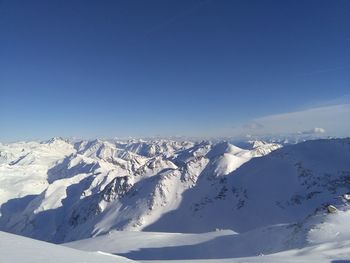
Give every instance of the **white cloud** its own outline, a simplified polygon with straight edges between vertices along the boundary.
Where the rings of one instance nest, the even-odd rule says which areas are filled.
[[[326,133],[326,130],[323,128],[315,127],[315,128],[308,130],[300,132],[300,134],[322,134]]]
[[[262,124],[255,122],[251,122],[244,125],[244,127],[245,129],[250,130],[258,130],[263,128],[264,126]]]
[[[255,119],[239,128],[234,129],[234,136],[243,136],[247,134],[255,136],[277,135],[300,134],[309,134],[326,135],[342,137],[350,136],[350,103],[346,104],[343,104],[319,107],[312,108],[304,110],[280,114],[266,116]]]

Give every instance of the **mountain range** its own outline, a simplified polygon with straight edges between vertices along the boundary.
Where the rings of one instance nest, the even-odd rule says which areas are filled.
[[[148,140],[95,140],[74,142],[60,138],[42,142],[20,142],[0,145],[0,230],[55,243],[78,242],[80,248],[82,239],[117,235],[119,240],[122,234],[132,231],[156,233],[162,232],[206,234],[213,231],[219,234],[217,240],[203,245],[207,254],[212,246],[220,248],[206,258],[245,257],[303,248],[328,242],[343,242],[350,238],[347,220],[350,216],[348,197],[350,190],[350,139],[323,139],[285,145],[261,141],[248,141],[243,149],[225,141],[181,141],[160,139]],[[128,253],[122,256],[140,260],[146,254]],[[116,254],[125,253],[115,249],[107,252]],[[199,252],[189,258],[200,258]],[[174,255],[171,259],[180,259]],[[329,210],[331,205],[335,210]]]

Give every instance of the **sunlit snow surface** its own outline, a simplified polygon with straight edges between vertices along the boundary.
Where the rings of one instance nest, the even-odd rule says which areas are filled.
[[[0,262],[3,263],[131,263],[131,260],[115,255],[107,255],[107,253],[91,252],[86,252],[73,249],[40,241],[19,236],[2,232],[0,232]]]
[[[114,245],[116,251],[120,250],[129,251],[136,250],[142,247],[155,247],[163,245],[164,249],[171,246],[177,254],[185,254],[190,252],[183,247],[190,244],[199,244],[218,237],[233,234],[223,230],[222,233],[214,233],[191,235],[157,233],[144,233],[140,232],[130,233],[118,233],[118,236],[114,236],[95,238],[89,240],[85,240],[68,245],[82,250],[72,249],[60,245],[56,245],[2,232],[0,232],[0,262],[5,263],[67,263],[71,262],[78,263],[122,263],[135,262],[128,259],[115,255],[110,254]],[[337,242],[327,243],[296,250],[292,250],[270,255],[260,255],[252,257],[236,258],[223,258],[207,259],[203,258],[195,260],[141,260],[137,262],[192,263],[202,262],[212,263],[217,262],[221,263],[236,262],[255,262],[259,263],[266,262],[271,262],[275,263],[284,262],[304,262],[345,263],[350,261],[350,241]],[[221,248],[213,246],[211,251],[217,251],[216,254],[220,254]],[[83,250],[92,250],[89,252]]]
[[[121,254],[126,256],[137,257],[139,261],[146,262],[190,262],[194,263],[201,262],[243,262],[300,262],[350,263],[350,241],[332,242],[325,243],[321,245],[311,246],[299,249],[290,250],[265,256],[262,252],[255,256],[245,257],[230,257],[231,250],[235,250],[232,239],[236,234],[231,231],[218,231],[209,233],[197,234],[156,233],[138,232],[116,232],[103,236],[74,242],[64,245],[88,251],[102,250],[114,254]],[[268,242],[262,234],[253,242]],[[250,250],[251,248],[245,244],[240,246],[240,250]]]

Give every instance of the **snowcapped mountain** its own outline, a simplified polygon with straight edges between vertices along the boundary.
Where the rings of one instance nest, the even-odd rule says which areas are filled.
[[[99,140],[77,142],[73,144],[58,137],[46,142],[18,143],[0,146],[1,165],[0,170],[1,212],[0,223],[1,229],[39,239],[60,242],[95,236],[113,229],[124,230],[140,230],[160,220],[165,214],[178,208],[186,192],[196,192],[199,187],[201,199],[217,189],[218,183],[226,181],[224,177],[252,158],[266,154],[280,147],[278,144],[257,143],[248,150],[244,150],[226,142],[214,143],[204,141],[199,143],[173,141],[169,140],[112,142]],[[202,182],[208,182],[201,188]]]
[[[346,242],[350,237],[348,220],[349,216],[350,184],[350,139],[338,139],[316,140],[282,147],[278,144],[255,141],[249,142],[244,149],[225,142],[183,142],[163,140],[143,141],[138,140],[122,141],[107,141],[97,140],[72,143],[58,137],[46,142],[23,142],[11,144],[0,144],[0,198],[1,204],[0,229],[38,239],[59,243],[114,233],[116,230],[191,233],[202,233],[220,229],[232,229],[217,241],[202,244],[194,249],[210,251],[211,245],[222,248],[216,252],[225,257],[243,257],[267,254],[331,242]],[[138,260],[137,252],[125,255]]]
[[[27,196],[28,199],[30,196],[39,194],[47,188],[49,184],[48,175],[48,170],[62,160],[66,156],[73,154],[75,150],[73,146],[65,141],[57,138],[55,138],[49,141],[41,143],[37,142],[22,142],[10,144],[0,144],[0,205],[10,200]]]
[[[148,226],[143,230],[152,231],[185,232],[203,232],[217,228],[231,229],[239,233],[247,233],[251,231],[258,231],[273,233],[273,229],[284,232],[283,242],[287,245],[283,247],[303,246],[307,243],[309,231],[316,226],[318,221],[324,220],[327,213],[325,207],[329,204],[335,205],[340,211],[346,209],[348,203],[342,196],[350,191],[349,177],[350,173],[350,139],[340,139],[338,140],[317,140],[284,147],[260,158],[255,158],[246,163],[228,175],[211,180],[198,180],[196,187],[190,191],[186,191],[183,195],[181,205],[176,209],[162,216],[160,220]],[[316,217],[321,219],[315,221]]]

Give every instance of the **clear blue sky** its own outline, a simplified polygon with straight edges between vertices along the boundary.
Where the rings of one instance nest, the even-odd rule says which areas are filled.
[[[37,1],[0,0],[0,141],[58,136],[99,137],[167,135],[201,135],[234,127],[264,116],[295,111],[313,105],[350,95],[350,1],[344,0],[239,1],[235,0],[201,1],[197,0],[123,1],[49,0]]]

